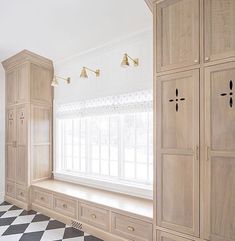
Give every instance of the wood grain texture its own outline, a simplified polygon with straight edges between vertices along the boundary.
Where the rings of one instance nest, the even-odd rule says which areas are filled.
[[[235,127],[235,106],[230,104],[230,99],[235,97],[229,93],[234,93],[233,85],[231,87],[231,79],[235,83],[233,79],[235,75],[235,62],[205,68],[206,104],[206,143],[208,147],[206,174],[207,185],[206,186],[206,198],[207,212],[205,213],[206,233],[206,237],[212,241],[230,241],[235,239],[235,193],[234,189],[235,183],[235,178],[234,174],[235,168]]]
[[[205,32],[204,30],[205,36],[205,46],[204,51],[205,49],[204,60],[205,62],[217,60],[235,56],[235,27],[234,29],[235,21],[235,0],[204,0],[204,16],[205,20],[204,24]]]
[[[157,43],[157,62],[156,60],[157,68],[157,72],[165,71],[182,67],[198,64],[199,62],[199,0],[167,0],[161,2],[157,4],[157,22],[156,26],[157,30],[157,35],[156,33],[157,40],[156,45]]]

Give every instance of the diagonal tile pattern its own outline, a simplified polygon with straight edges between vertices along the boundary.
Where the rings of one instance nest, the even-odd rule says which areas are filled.
[[[3,202],[0,206],[0,241],[63,241],[102,241],[102,240],[78,230],[75,229],[58,221],[39,213],[32,211],[26,211],[22,209],[7,202]]]

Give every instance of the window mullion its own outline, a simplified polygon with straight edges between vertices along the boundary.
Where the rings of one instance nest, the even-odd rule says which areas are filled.
[[[135,180],[137,177],[137,127],[136,120],[137,122],[136,112],[134,115],[134,164],[135,176]]]
[[[150,164],[149,158],[150,152],[149,154],[150,142],[149,140],[150,136],[150,114],[151,113],[147,112],[147,176],[146,180],[149,182],[150,181],[150,177],[149,172],[150,165],[149,162]]]

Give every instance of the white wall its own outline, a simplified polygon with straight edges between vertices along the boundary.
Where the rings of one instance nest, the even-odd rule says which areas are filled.
[[[5,73],[1,64],[0,65],[0,203],[2,202],[4,197],[5,183],[4,184],[5,176]]]
[[[152,89],[153,69],[153,57],[152,28],[144,31],[127,36],[127,37],[86,52],[87,53],[80,54],[60,63],[55,63],[55,74],[64,77],[70,76],[72,81],[71,85],[67,85],[62,81],[59,86],[55,88],[55,103],[65,103],[92,98],[136,91],[148,89]],[[120,65],[123,55],[125,52],[134,58],[138,57],[141,65],[137,67],[121,68]],[[88,72],[89,78],[87,79],[79,79],[80,73],[83,66],[84,66],[94,69],[99,68],[101,71],[101,76],[97,79],[93,73]],[[130,63],[132,65],[131,60]]]

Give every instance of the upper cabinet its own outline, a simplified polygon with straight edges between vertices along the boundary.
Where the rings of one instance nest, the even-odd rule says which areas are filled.
[[[27,103],[32,102],[39,104],[45,104],[52,105],[53,91],[51,85],[51,81],[53,77],[52,62],[25,50],[20,53],[23,59],[19,61],[16,56],[14,56],[6,61],[3,62],[3,65],[6,70],[6,105],[9,106],[17,104],[23,104]]]
[[[235,56],[235,27],[234,29],[235,21],[235,0],[204,0],[204,36],[205,40],[204,53],[204,61],[207,62],[226,58]]]
[[[156,34],[157,68],[157,72],[160,72],[175,69],[182,67],[190,66],[199,64],[199,5],[199,0],[167,0],[157,4],[156,15],[157,16],[156,23],[156,27],[157,29]]]

